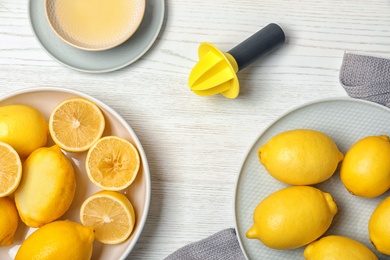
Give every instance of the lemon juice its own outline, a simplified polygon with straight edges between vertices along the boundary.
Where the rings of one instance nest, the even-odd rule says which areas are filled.
[[[55,6],[54,11],[56,15],[58,24],[68,37],[90,46],[103,45],[118,42],[129,36],[128,28],[131,28],[132,19],[135,15],[136,9],[131,5],[131,1],[127,0],[59,0]]]

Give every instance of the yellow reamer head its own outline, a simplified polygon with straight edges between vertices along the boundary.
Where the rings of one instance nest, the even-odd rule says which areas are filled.
[[[195,65],[190,74],[188,83],[192,91],[197,94],[203,96],[207,96],[220,93],[227,98],[236,98],[239,93],[239,82],[236,73],[238,70],[237,64],[234,58],[228,53],[223,53],[210,43],[204,42],[199,46],[198,51],[199,62]]]

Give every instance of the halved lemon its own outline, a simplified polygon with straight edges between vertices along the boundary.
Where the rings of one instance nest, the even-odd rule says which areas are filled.
[[[140,167],[140,157],[137,149],[128,141],[123,138],[116,136],[106,136],[97,141],[88,151],[86,159],[86,171],[89,178],[95,185],[104,190],[111,190],[118,191],[127,188],[135,179]]]
[[[72,98],[65,100],[56,106],[52,112],[49,121],[49,128],[50,134],[54,142],[65,151],[74,152],[82,152],[87,150],[102,136],[105,126],[105,121],[103,113],[96,104],[89,100],[84,98],[80,98]]]
[[[118,244],[123,242],[128,239],[134,229],[135,221],[135,214],[133,206],[129,200],[124,194],[114,191],[99,191],[86,199],[83,203],[80,210],[80,220],[83,225],[91,227],[95,230],[95,237],[97,241],[106,244]]]
[[[20,183],[22,175],[22,165],[21,160],[18,154],[14,148],[6,143],[0,141],[0,197],[4,197],[12,194],[16,190]]]

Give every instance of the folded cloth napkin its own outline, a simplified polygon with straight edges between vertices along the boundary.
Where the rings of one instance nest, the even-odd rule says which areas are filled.
[[[164,259],[167,260],[233,260],[246,260],[240,248],[240,246],[236,236],[235,229],[230,228],[218,232],[208,237],[196,242],[187,245],[179,249]]]
[[[367,56],[348,53],[344,53],[343,62],[340,71],[340,82],[346,91],[348,95],[354,98],[363,99],[378,103],[390,107],[390,59]]]
[[[374,102],[390,107],[390,60],[382,58],[345,53],[343,58],[343,62],[340,71],[340,82],[350,97],[368,100]],[[184,246],[165,258],[165,260],[244,260],[245,258],[241,250],[237,239],[235,230],[232,227],[221,231],[199,241]]]

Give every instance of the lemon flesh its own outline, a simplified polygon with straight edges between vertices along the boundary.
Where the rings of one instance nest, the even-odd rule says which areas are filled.
[[[55,145],[51,147],[45,147],[37,149],[27,158],[22,167],[22,179],[20,184],[14,194],[17,208],[22,221],[27,225],[31,227],[38,227],[55,220],[62,216],[68,209],[72,202],[75,193],[76,183],[73,167],[64,154],[63,154],[58,146]]]
[[[13,244],[14,242],[14,235],[18,226],[19,216],[13,200],[8,197],[4,197],[0,199],[0,247],[5,246],[9,246]]]
[[[23,242],[16,255],[15,260],[37,259],[76,260],[87,260],[91,259],[93,247],[94,235],[93,229],[71,221],[55,221],[45,225],[35,231]]]
[[[40,111],[32,107],[26,105],[14,104],[0,107],[0,141],[4,142],[12,146],[18,153],[21,158],[25,158],[37,148],[45,146],[47,142],[48,132],[48,125]]]
[[[20,183],[22,175],[22,163],[20,158],[18,154],[14,148],[6,143],[0,142],[0,197],[5,197],[11,195],[17,188]]]
[[[257,205],[253,215],[254,223],[252,227],[246,232],[246,236],[251,239],[255,238],[260,240],[265,246],[275,249],[294,249],[308,244],[324,234],[331,224],[334,216],[337,212],[337,206],[331,195],[311,186],[292,186],[275,192],[264,199]]]
[[[284,183],[295,185],[310,185],[319,183],[328,179],[333,175],[344,156],[338,149],[336,144],[329,136],[317,131],[309,129],[297,129],[280,133],[272,137],[262,146],[258,150],[258,155],[260,163],[264,166],[271,176]]]
[[[388,136],[383,135],[381,136],[369,136],[360,140],[353,145],[346,154],[341,166],[340,173],[341,181],[349,192],[354,195],[369,198],[376,197],[387,191],[390,187],[390,141]]]
[[[114,191],[107,191],[103,190],[91,195],[82,205],[80,211],[80,219],[82,224],[86,226],[90,226],[94,228],[96,236],[96,240],[104,244],[118,244],[123,242],[128,239],[132,232],[135,224],[135,212],[132,204],[124,194]]]
[[[71,98],[65,100],[57,105],[52,112],[49,119],[49,132],[54,142],[60,147],[66,151],[73,152],[80,152],[87,151],[102,135],[105,128],[105,121],[103,113],[97,105],[88,99],[82,98]]]
[[[370,239],[376,250],[383,254],[390,255],[390,227],[389,223],[390,215],[390,197],[388,197],[381,202],[373,212],[369,220],[368,227],[369,235]]]
[[[365,245],[355,240],[348,237],[342,236],[330,235],[322,238],[309,244],[304,251],[304,256],[306,260],[340,259],[367,260],[378,260],[377,256]]]
[[[130,186],[134,181],[140,169],[140,157],[138,151],[133,144],[123,138],[116,136],[105,136],[97,141],[88,151],[85,164],[88,177],[92,183],[101,189],[116,191],[123,190]]]

